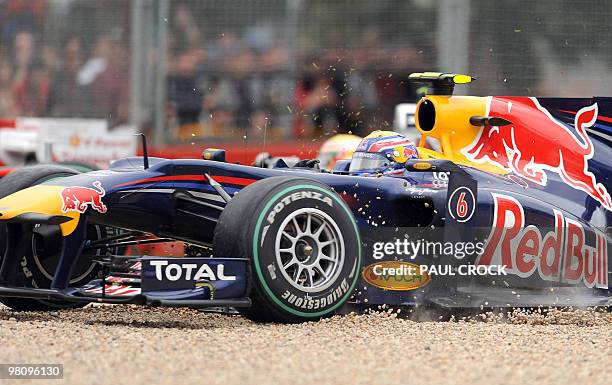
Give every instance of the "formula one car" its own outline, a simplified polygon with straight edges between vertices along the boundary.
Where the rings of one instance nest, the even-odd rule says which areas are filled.
[[[223,150],[206,149],[202,160],[167,160],[145,156],[116,160],[108,169],[59,178],[70,172],[53,165],[18,170],[5,177],[0,187],[0,223],[5,223],[5,248],[0,269],[0,301],[17,310],[75,306],[91,302],[210,308],[229,305],[254,320],[292,322],[313,320],[336,313],[344,305],[428,305],[455,308],[523,306],[609,306],[612,302],[608,286],[611,210],[612,98],[573,99],[452,96],[453,86],[473,80],[467,75],[424,73],[412,75],[413,80],[431,85],[431,93],[418,102],[415,121],[422,136],[417,159],[409,159],[394,171],[352,174],[353,161],[339,161],[331,173],[280,164],[271,169],[225,163]],[[132,244],[170,240],[180,240],[189,245],[185,254],[176,258],[122,255],[117,249]],[[427,140],[439,140],[441,152],[424,147]],[[372,164],[380,160],[374,154],[359,159]]]

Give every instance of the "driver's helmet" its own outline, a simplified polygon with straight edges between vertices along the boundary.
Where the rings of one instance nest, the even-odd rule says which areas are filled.
[[[320,161],[320,166],[322,169],[331,170],[338,160],[350,160],[353,153],[363,138],[350,134],[338,134],[328,139],[321,147],[317,157]]]
[[[404,135],[391,131],[374,131],[363,139],[354,153],[350,165],[349,172],[354,174],[371,173],[383,173],[396,172],[404,169],[407,160],[418,158],[418,153],[414,142]]]

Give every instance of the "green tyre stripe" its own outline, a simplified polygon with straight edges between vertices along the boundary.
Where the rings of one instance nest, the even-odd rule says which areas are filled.
[[[307,185],[301,184],[286,188],[273,196],[263,209],[256,223],[255,231],[255,235],[253,239],[253,255],[256,271],[262,286],[266,292],[269,298],[273,300],[277,305],[287,312],[297,316],[315,318],[329,313],[343,304],[351,295],[359,279],[359,273],[355,271],[355,278],[346,294],[337,304],[326,310],[313,313],[302,312],[288,306],[284,303],[275,295],[267,284],[263,276],[259,261],[258,246],[260,229],[267,212],[279,197],[290,191],[306,188],[320,191],[328,195],[333,199],[337,201],[341,207],[345,210],[351,219],[357,238],[358,246],[357,271],[361,263],[361,257],[362,255],[360,234],[352,213],[341,199],[335,194],[330,194],[330,191],[315,185]]]

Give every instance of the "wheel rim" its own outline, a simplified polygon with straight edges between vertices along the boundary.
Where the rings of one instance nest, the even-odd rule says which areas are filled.
[[[276,237],[275,252],[277,263],[284,278],[296,289],[306,292],[318,292],[333,284],[340,273],[345,259],[344,240],[337,224],[331,217],[322,211],[315,208],[304,208],[291,213],[281,224],[280,229]]]

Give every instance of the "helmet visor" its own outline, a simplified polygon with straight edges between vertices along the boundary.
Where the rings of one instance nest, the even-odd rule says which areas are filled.
[[[373,171],[381,169],[388,167],[391,163],[391,161],[381,154],[377,153],[355,152],[351,161],[349,172],[368,171]]]

